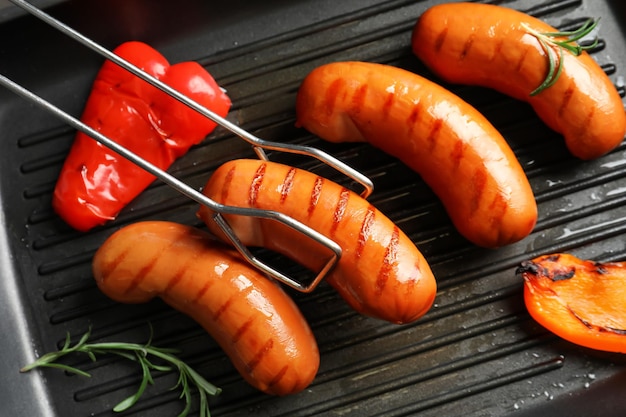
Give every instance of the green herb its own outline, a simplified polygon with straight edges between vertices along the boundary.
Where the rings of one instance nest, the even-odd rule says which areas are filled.
[[[208,382],[192,368],[174,355],[177,351],[173,349],[152,347],[152,327],[151,332],[150,338],[146,344],[125,343],[121,342],[95,343],[87,343],[91,333],[91,329],[73,346],[71,346],[70,333],[67,334],[64,345],[59,351],[46,353],[34,362],[23,367],[20,371],[27,372],[36,368],[46,367],[61,369],[74,374],[90,377],[90,374],[77,368],[57,362],[60,358],[73,353],[86,353],[92,361],[96,361],[96,355],[105,354],[114,354],[139,363],[142,371],[142,380],[136,393],[125,399],[114,407],[114,412],[122,412],[133,406],[139,399],[148,385],[154,383],[151,371],[168,372],[178,370],[179,375],[177,383],[172,389],[181,388],[180,398],[185,400],[185,407],[178,417],[186,417],[191,408],[193,386],[197,389],[200,399],[200,417],[210,417],[208,396],[218,395],[222,390]],[[165,365],[154,364],[148,357],[152,356],[169,364]]]
[[[551,32],[546,32],[542,33],[535,30],[525,23],[521,25],[532,35],[536,37],[544,50],[548,58],[548,74],[541,84],[529,94],[532,96],[536,95],[553,85],[558,80],[563,68],[563,51],[566,50],[576,56],[578,56],[584,51],[595,47],[598,43],[597,37],[591,44],[583,46],[576,43],[579,40],[591,33],[597,26],[598,20],[589,19],[578,29],[573,31]],[[555,51],[556,48],[558,55]]]

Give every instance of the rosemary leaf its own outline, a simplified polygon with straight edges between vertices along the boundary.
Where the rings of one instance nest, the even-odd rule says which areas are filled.
[[[206,395],[204,391],[200,391],[200,417],[210,417],[208,402]]]
[[[200,415],[210,417],[208,396],[218,395],[222,390],[210,383],[188,365],[175,356],[178,351],[174,349],[152,347],[152,327],[151,332],[148,342],[143,345],[132,343],[117,342],[97,343],[87,343],[91,333],[91,328],[86,332],[75,345],[71,346],[71,338],[68,332],[63,346],[59,351],[46,353],[33,362],[20,369],[21,372],[27,372],[37,368],[56,368],[87,377],[91,374],[76,368],[57,361],[65,356],[74,353],[85,353],[91,360],[96,361],[96,355],[107,354],[114,354],[126,359],[136,362],[140,365],[142,372],[141,382],[136,392],[120,402],[113,409],[116,413],[127,410],[138,402],[149,385],[153,385],[155,381],[151,371],[165,372],[178,371],[179,375],[176,385],[171,389],[181,389],[180,398],[185,401],[185,405],[179,417],[186,417],[191,410],[192,398],[192,391],[197,389],[200,399]],[[149,359],[151,355],[167,364],[155,364]]]
[[[135,394],[130,396],[119,403],[113,408],[113,411],[118,412],[126,411],[128,409],[138,402],[140,398],[143,394],[148,384],[152,384],[153,382],[149,369],[145,362],[139,358],[140,353],[137,351],[138,360],[141,365],[142,369],[142,380],[138,389]]]
[[[180,398],[182,399],[184,398],[186,406],[185,407],[182,411],[177,417],[186,417],[188,414],[190,410],[191,406],[191,395],[189,390],[183,390]],[[202,401],[201,400],[200,409],[201,415],[203,412],[203,410],[206,405],[202,403]],[[204,394],[202,390],[198,391],[200,392],[201,398]]]
[[[535,96],[556,83],[562,72],[564,63],[563,54],[564,49],[575,56],[579,56],[584,51],[595,47],[598,43],[597,37],[591,44],[585,45],[576,44],[576,42],[590,34],[597,26],[599,20],[588,19],[579,29],[571,31],[547,32],[538,32],[525,23],[522,23],[522,27],[530,34],[537,38],[548,59],[548,70],[546,76],[540,85],[529,94]],[[558,50],[558,60],[555,56],[555,50]]]
[[[71,345],[71,337],[69,332],[67,332],[66,335],[65,341],[62,350],[69,350]],[[88,332],[85,334],[87,335],[90,333]]]
[[[86,377],[92,377],[89,373],[74,367],[68,365],[57,363],[47,363],[45,364],[41,364],[37,366],[41,367],[54,368],[63,370],[67,372]],[[31,369],[25,370],[27,371],[22,370],[22,372],[26,372],[30,370]]]
[[[78,349],[80,347],[84,346],[87,342],[91,334],[91,326],[88,331],[83,335],[77,344],[74,350]],[[66,334],[66,344],[70,345],[69,344],[71,339],[70,334],[68,331]]]

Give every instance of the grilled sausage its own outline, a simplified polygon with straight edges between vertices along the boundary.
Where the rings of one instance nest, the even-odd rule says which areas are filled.
[[[562,70],[555,84],[536,95],[530,95],[548,75],[548,59],[546,52],[537,39],[524,25],[538,32],[559,32],[555,28],[529,15],[501,6],[471,3],[451,3],[431,7],[419,19],[413,32],[412,45],[414,53],[441,78],[452,83],[469,84],[490,87],[530,104],[542,120],[550,127],[563,135],[567,146],[573,155],[582,159],[591,159],[603,155],[621,143],[626,132],[626,115],[621,98],[605,73],[589,54],[583,51],[578,57],[563,50]]]
[[[511,149],[496,129],[474,108],[444,88],[420,76],[398,68],[379,64],[358,62],[343,62],[324,65],[315,69],[304,79],[297,96],[297,124],[326,140],[333,142],[367,142],[398,158],[418,173],[439,197],[457,230],[470,241],[483,247],[498,247],[520,240],[531,232],[537,220],[536,202],[525,174]]]
[[[96,253],[93,262],[93,271],[98,286],[102,292],[114,300],[125,303],[144,303],[157,296],[176,309],[189,316],[205,328],[224,350],[242,376],[253,386],[269,394],[284,395],[297,392],[308,386],[315,377],[319,364],[319,353],[315,339],[307,323],[292,300],[279,286],[256,271],[240,258],[238,253],[214,240],[206,232],[176,223],[151,221],[133,224],[118,231],[108,238]]]
[[[337,242],[342,249],[342,256],[327,280],[354,309],[363,314],[396,323],[406,323],[418,319],[432,306],[436,291],[436,284],[429,265],[410,239],[390,220],[363,198],[333,182],[307,171],[276,163],[254,160],[237,160],[228,162],[215,171],[204,188],[204,194],[222,204],[240,207],[251,207],[279,211],[295,219]],[[243,243],[247,245],[264,247],[283,254],[312,269],[319,269],[328,255],[319,245],[274,221],[240,216],[225,216]],[[213,221],[211,211],[202,205],[197,214],[217,235],[223,236]]]

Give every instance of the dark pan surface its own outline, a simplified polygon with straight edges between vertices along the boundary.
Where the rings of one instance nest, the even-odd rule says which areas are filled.
[[[626,415],[624,358],[583,349],[552,336],[530,319],[523,305],[521,279],[513,272],[521,261],[541,254],[564,251],[599,261],[626,260],[626,154],[623,146],[596,161],[582,162],[570,157],[560,137],[543,125],[526,105],[485,89],[447,86],[477,107],[503,132],[528,174],[539,205],[540,219],[533,234],[521,242],[495,251],[476,248],[457,235],[436,198],[413,171],[366,145],[329,145],[294,127],[294,97],[300,81],[314,66],[335,60],[384,61],[432,77],[409,51],[410,32],[417,17],[435,1],[245,1],[213,2],[190,0],[171,2],[82,0],[57,3],[46,10],[109,48],[129,39],[143,40],[162,51],[172,62],[193,59],[206,66],[235,102],[229,119],[265,139],[311,144],[326,149],[373,178],[376,188],[371,201],[403,228],[425,254],[438,278],[440,288],[434,308],[418,323],[401,327],[362,317],[349,309],[324,283],[311,295],[293,294],[318,338],[322,357],[320,372],[310,388],[293,397],[275,398],[259,394],[242,382],[222,352],[200,327],[160,302],[129,306],[113,303],[97,291],[89,268],[92,255],[106,237],[123,225],[143,219],[161,219],[196,225],[195,205],[160,183],[154,184],[109,225],[82,235],[71,230],[51,211],[50,202],[54,181],[75,134],[70,128],[5,90],[0,90],[0,261],[0,304],[2,339],[0,343],[0,414],[14,416],[110,416],[115,404],[135,391],[140,375],[135,365],[106,356],[94,364],[79,356],[69,361],[94,374],[88,379],[51,370],[20,375],[18,369],[37,355],[57,348],[68,330],[77,337],[92,326],[94,340],[146,341],[149,321],[155,329],[154,344],[182,349],[182,357],[225,391],[211,402],[214,416],[307,416],[311,415],[384,416],[613,416]],[[101,59],[33,18],[4,9],[0,26],[0,70],[78,117]],[[509,0],[500,4],[531,13],[560,28],[586,17],[601,17],[599,46],[592,54],[609,74],[623,97],[626,72],[625,11],[621,2],[581,0]],[[220,129],[176,164],[170,171],[198,189],[221,162],[238,157],[254,157],[250,147]],[[174,416],[182,410],[170,376],[160,376],[133,410],[133,415]],[[272,155],[272,159],[323,172],[340,182],[344,179],[312,162],[286,155]]]

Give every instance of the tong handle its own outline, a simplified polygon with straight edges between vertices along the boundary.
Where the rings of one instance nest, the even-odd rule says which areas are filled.
[[[288,285],[301,292],[311,292],[318,284],[333,268],[341,257],[342,251],[340,246],[335,242],[311,228],[280,212],[249,208],[236,207],[219,204],[187,184],[107,137],[29,90],[0,74],[0,85],[29,100],[45,110],[58,117],[66,123],[96,140],[105,146],[129,160],[189,198],[205,206],[215,212],[214,219],[234,246],[248,262],[271,277]],[[328,249],[331,255],[326,263],[309,284],[304,284],[286,275],[255,257],[236,235],[228,223],[220,213],[257,217],[275,220],[314,240]]]
[[[294,144],[280,143],[263,140],[222,117],[142,70],[136,66],[112,52],[70,27],[61,22],[24,0],[8,0],[67,35],[140,78],[186,105],[252,145],[260,159],[268,159],[263,149],[273,150],[309,156],[317,159],[329,165],[358,183],[362,186],[364,190],[359,194],[366,199],[373,191],[373,183],[369,178],[331,155],[316,148]]]
[[[261,271],[301,292],[310,292],[334,268],[343,253],[337,243],[307,226],[280,212],[249,208],[242,208],[223,205],[212,200],[180,180],[107,137],[30,91],[0,74],[0,84],[36,104],[140,167],[189,198],[205,206],[214,212],[213,220],[218,224],[226,236],[247,261]],[[308,285],[293,279],[255,257],[236,235],[222,214],[230,214],[272,219],[285,225],[326,247],[330,254],[329,259],[315,277]],[[172,97],[251,144],[258,158],[268,160],[265,149],[280,151],[313,157],[329,165],[363,186],[362,197],[366,198],[373,192],[373,184],[369,178],[330,155],[314,147],[266,141],[255,136],[174,89],[70,27],[61,22],[24,0],[9,0],[14,4],[126,70]]]

